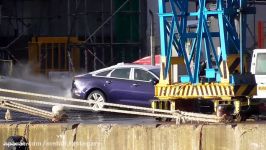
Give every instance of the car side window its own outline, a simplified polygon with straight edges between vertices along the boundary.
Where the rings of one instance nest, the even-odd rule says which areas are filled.
[[[119,78],[125,79],[129,79],[130,72],[130,68],[119,68],[121,69],[116,69],[111,73],[110,77]]]
[[[139,69],[134,69],[134,80],[149,81],[150,81],[155,77],[153,75],[146,71]]]
[[[113,70],[106,70],[108,71],[104,71],[96,74],[98,76],[106,76]]]

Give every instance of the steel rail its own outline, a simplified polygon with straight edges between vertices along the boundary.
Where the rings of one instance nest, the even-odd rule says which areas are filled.
[[[28,114],[41,117],[48,119],[52,119],[54,116],[51,112],[40,109],[33,107],[28,106],[21,104],[13,102],[7,101],[2,101],[0,105],[0,108],[7,109],[19,112]]]
[[[218,117],[214,115],[197,113],[188,112],[179,110],[175,111],[157,109],[134,106],[131,106],[119,104],[107,103],[98,103],[94,101],[90,100],[82,100],[70,98],[55,96],[47,95],[32,93],[17,91],[12,90],[0,89],[0,95],[2,95],[4,92],[12,95],[19,94],[16,96],[29,96],[27,97],[33,96],[30,98],[18,98],[5,96],[0,96],[0,100],[4,101],[8,101],[24,103],[37,104],[43,105],[50,106],[60,105],[67,108],[78,109],[80,109],[88,111],[98,111],[111,112],[128,114],[137,115],[148,116],[152,117],[169,118],[175,119],[178,121],[182,120],[185,121],[190,121],[207,122],[216,123],[221,122],[223,121],[223,117]],[[21,108],[24,110],[38,109],[30,106],[22,105],[21,104]],[[105,106],[102,108],[97,108],[93,106],[98,105],[100,105],[98,104]],[[79,102],[76,104],[69,104],[65,102]],[[37,98],[44,98],[43,100],[39,99]],[[53,102],[49,101],[49,99],[54,101]],[[91,104],[96,104],[94,105]]]

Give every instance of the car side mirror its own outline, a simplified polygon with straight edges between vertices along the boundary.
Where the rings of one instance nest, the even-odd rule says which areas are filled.
[[[154,85],[156,85],[159,81],[160,80],[154,78],[149,81]]]

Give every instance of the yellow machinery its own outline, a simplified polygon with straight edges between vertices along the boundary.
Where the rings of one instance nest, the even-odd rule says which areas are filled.
[[[33,66],[34,64],[34,72],[38,74],[38,73],[42,73],[47,75],[50,71],[67,71],[72,70],[74,69],[70,67],[74,67],[75,71],[80,69],[80,49],[78,48],[71,48],[68,53],[67,47],[68,49],[68,44],[79,44],[81,43],[78,39],[77,37],[69,37],[71,38],[65,37],[33,37],[31,42],[28,43],[29,51],[29,61]]]

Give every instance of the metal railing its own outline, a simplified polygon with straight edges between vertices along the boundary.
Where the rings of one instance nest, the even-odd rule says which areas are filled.
[[[143,107],[124,105],[119,104],[107,103],[106,102],[99,104],[97,102],[89,100],[83,100],[70,98],[62,97],[47,95],[33,93],[18,91],[3,89],[0,88],[0,100],[3,105],[0,106],[5,109],[10,109],[3,104],[12,104],[17,105],[16,109],[12,109],[13,105],[12,105],[11,110],[18,111],[24,113],[30,114],[41,117],[49,118],[49,113],[47,112],[41,113],[44,111],[29,105],[36,104],[39,106],[55,106],[59,105],[67,108],[83,110],[88,111],[94,111],[111,112],[127,114],[136,115],[155,117],[176,119],[177,123],[189,121],[206,122],[216,123],[224,121],[224,117],[218,117],[215,115],[196,113],[181,111],[175,111],[156,109]],[[96,105],[103,105],[103,108],[93,107]],[[29,112],[33,112],[34,111],[39,112],[35,114]],[[23,105],[19,104],[23,102]]]

